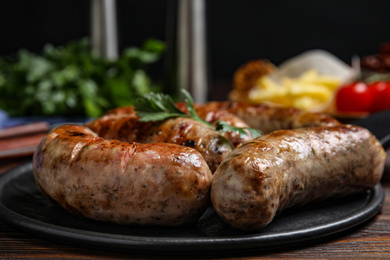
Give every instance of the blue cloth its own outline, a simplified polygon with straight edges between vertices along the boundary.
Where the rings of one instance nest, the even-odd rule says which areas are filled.
[[[0,129],[25,124],[27,123],[42,122],[42,121],[47,122],[51,125],[59,124],[64,123],[84,123],[91,120],[91,118],[79,117],[67,117],[45,116],[40,116],[18,117],[11,117],[5,112],[6,111],[0,110]]]
[[[8,114],[2,110],[0,110],[0,129],[4,128],[9,119]]]

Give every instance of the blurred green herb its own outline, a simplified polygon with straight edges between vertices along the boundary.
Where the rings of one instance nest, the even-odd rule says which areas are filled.
[[[81,116],[97,117],[108,109],[119,106],[130,105],[135,98],[150,92],[161,92],[161,87],[153,83],[146,70],[146,65],[156,62],[166,47],[162,42],[154,39],[147,40],[140,48],[131,48],[125,49],[122,55],[115,61],[107,60],[93,52],[87,40],[83,39],[58,47],[47,45],[40,55],[24,50],[19,51],[15,57],[8,57],[0,58],[0,107],[12,116],[25,115],[48,115]]]
[[[177,108],[171,96],[165,94],[153,92],[146,94],[141,97],[137,98],[134,102],[134,107],[137,114],[140,118],[139,120],[144,122],[165,120],[166,119],[176,117],[190,117],[186,113],[182,112],[179,108]]]

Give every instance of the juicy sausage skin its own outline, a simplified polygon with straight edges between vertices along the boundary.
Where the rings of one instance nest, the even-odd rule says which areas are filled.
[[[340,125],[341,123],[331,116],[321,113],[317,113],[309,112],[293,108],[275,107],[264,104],[252,104],[241,102],[217,101],[214,101],[203,104],[195,104],[195,109],[198,115],[206,121],[213,124],[217,121],[224,121],[236,127],[249,127],[261,130],[264,133],[269,133],[276,130],[318,126],[331,126]],[[243,137],[234,132],[227,132],[222,134],[235,146],[253,139],[250,135]],[[130,106],[126,107],[122,107],[111,110],[105,115],[137,115],[133,107]],[[184,102],[177,102],[176,106],[185,113],[189,113]]]
[[[202,123],[189,118],[175,118],[154,122],[141,122],[138,117],[130,114],[119,114],[117,115],[108,115],[87,123],[87,126],[100,136],[107,139],[116,139],[128,142],[151,143],[171,143],[190,147],[196,149],[203,157],[206,161],[212,172],[214,172],[223,159],[232,151],[234,147],[227,139],[220,135],[217,131]]]
[[[162,143],[150,144],[129,143],[116,140],[108,140],[101,138],[87,127],[75,125],[63,125],[52,130],[42,141],[33,156],[33,171],[36,182],[41,191],[70,212],[93,220],[115,222],[121,224],[175,226],[195,222],[203,213],[209,203],[209,194],[211,178],[211,173],[205,161],[197,151],[191,148],[173,144]]]
[[[206,117],[207,113],[216,113],[213,111],[224,110],[240,118],[251,127],[261,130],[264,133],[269,133],[273,131],[284,129],[293,129],[305,127],[322,126],[333,126],[338,125],[341,123],[331,116],[321,113],[315,113],[293,108],[275,107],[264,104],[252,104],[241,102],[235,102],[223,101],[221,102],[216,101],[212,102],[209,102],[205,104],[196,105],[196,112],[202,114]]]
[[[232,228],[242,230],[258,230],[269,224],[278,212],[295,205],[303,205],[312,201],[350,194],[363,191],[376,185],[382,177],[386,155],[379,141],[366,129],[350,125],[341,125],[330,127],[312,127],[290,130],[275,131],[267,135],[261,136],[235,149],[221,164],[213,176],[211,188],[211,201],[218,215]]]
[[[210,104],[219,104],[219,102],[213,102],[207,103],[202,105],[198,104],[195,105],[195,110],[199,117],[208,122],[214,125],[219,121],[223,121],[233,126],[242,128],[243,127],[249,127],[249,125],[245,122],[241,118],[230,112],[225,109],[212,109],[212,105],[210,108]],[[229,140],[235,147],[240,144],[253,139],[253,138],[248,131],[246,136],[242,136],[236,132],[224,132],[220,134]],[[185,103],[181,102],[175,104],[182,112],[189,113]]]

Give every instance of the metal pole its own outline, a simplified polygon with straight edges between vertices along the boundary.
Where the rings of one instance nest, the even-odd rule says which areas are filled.
[[[103,38],[102,34],[103,34],[101,23],[102,23],[102,9],[101,0],[91,0],[91,22],[90,26],[91,39],[91,43],[93,50],[97,52],[102,55],[103,55],[102,38]]]
[[[192,95],[196,103],[203,103],[207,101],[208,87],[206,42],[205,11],[205,0],[177,0],[177,16],[178,18],[175,26],[177,31],[176,39],[177,41],[176,46],[178,55],[177,60],[177,78],[178,87],[188,90]]]
[[[194,100],[199,103],[203,103],[207,101],[208,88],[207,83],[207,65],[206,42],[205,13],[205,0],[191,0],[193,16],[192,14],[192,25],[193,23],[192,32],[193,56],[191,65],[194,73],[192,81],[192,92],[194,96]]]
[[[116,59],[118,56],[117,23],[116,8],[116,4],[115,0],[91,0],[91,37],[92,45],[93,49],[99,53],[104,57],[108,59]]]

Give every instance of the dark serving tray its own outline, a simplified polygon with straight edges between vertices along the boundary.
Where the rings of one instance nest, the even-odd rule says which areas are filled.
[[[242,250],[269,250],[273,248],[308,243],[354,227],[370,219],[380,212],[384,196],[382,186],[378,185],[373,189],[361,194],[342,199],[318,203],[297,209],[287,210],[275,218],[271,224],[260,231],[253,233],[245,233],[233,230],[226,226],[210,206],[196,224],[183,227],[147,227],[123,226],[79,218],[69,213],[41,194],[34,181],[32,170],[32,164],[28,163],[13,169],[0,176],[0,218],[4,221],[17,228],[43,238],[73,245],[108,250],[135,252],[141,252],[145,254],[203,254],[236,252]]]

